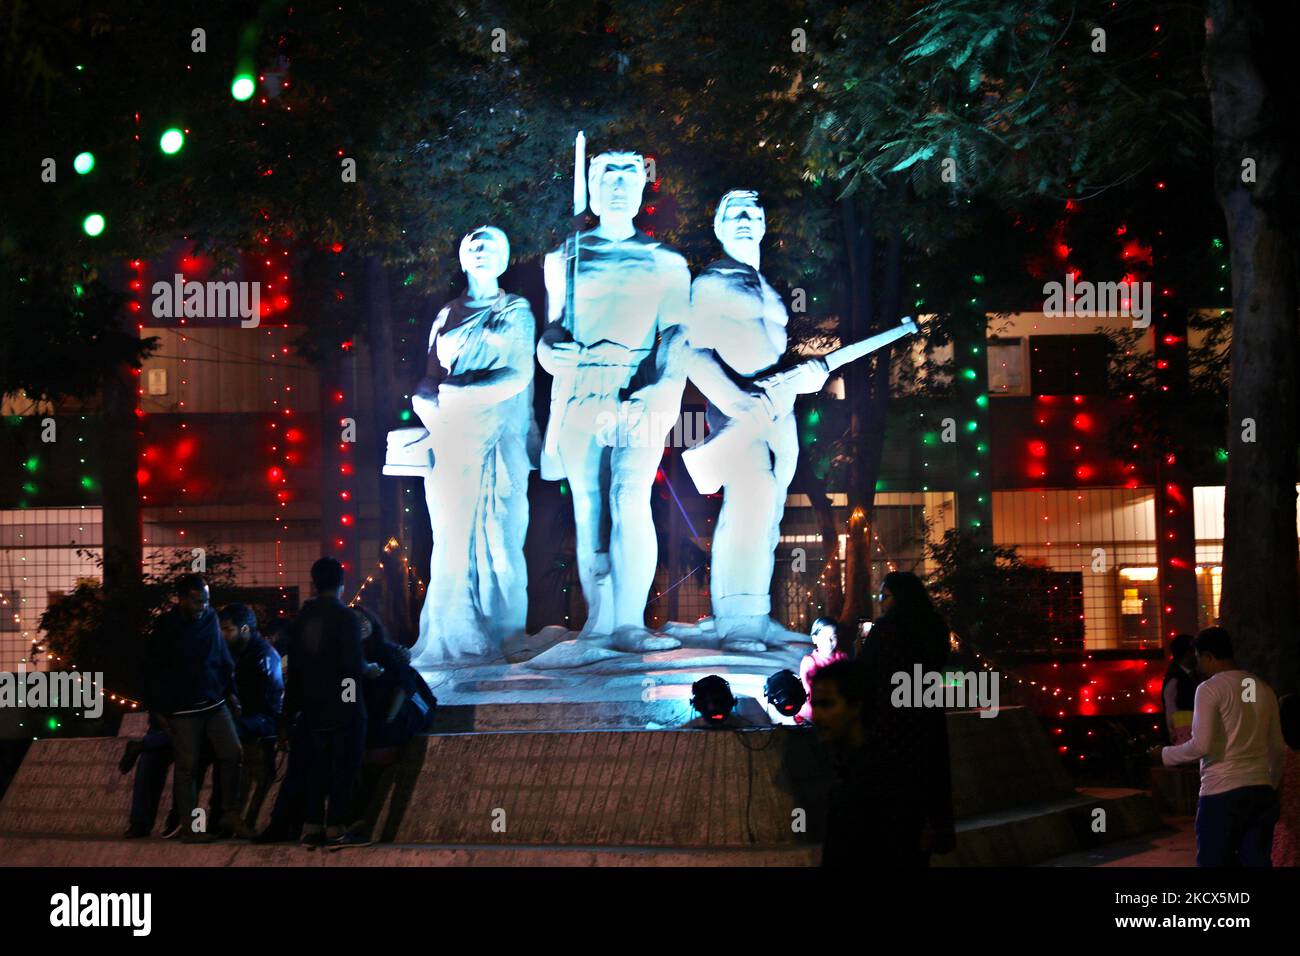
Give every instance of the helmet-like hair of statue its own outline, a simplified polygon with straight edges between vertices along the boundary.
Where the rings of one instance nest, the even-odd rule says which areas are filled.
[[[714,227],[715,233],[722,222],[729,205],[743,200],[763,208],[758,201],[758,194],[756,190],[742,189],[733,189],[726,193],[719,201],[714,220]]]
[[[638,182],[638,190],[643,190],[647,181],[647,176],[644,157],[638,153],[627,151],[609,151],[598,154],[591,160],[587,175],[588,187],[588,199],[591,212],[597,216],[601,216],[599,186],[602,175],[608,165],[635,163],[637,167]]]
[[[497,248],[502,260],[502,271],[509,265],[510,257],[510,246],[506,234],[499,228],[487,225],[481,225],[466,233],[459,244],[458,255],[458,261],[463,261],[469,245],[477,236],[486,235]]]

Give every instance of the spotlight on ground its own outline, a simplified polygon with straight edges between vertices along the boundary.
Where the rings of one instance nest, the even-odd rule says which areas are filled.
[[[695,682],[692,686],[691,704],[700,716],[711,722],[721,722],[735,709],[736,701],[728,682],[718,675],[710,675]]]
[[[807,694],[799,677],[790,670],[786,669],[775,673],[768,678],[764,687],[764,695],[769,704],[785,717],[793,716],[802,708],[807,699]]]

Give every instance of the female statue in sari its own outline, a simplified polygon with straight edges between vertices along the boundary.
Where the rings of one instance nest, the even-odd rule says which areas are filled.
[[[413,394],[412,407],[427,430],[433,468],[424,482],[433,540],[431,567],[413,662],[418,666],[500,659],[504,641],[524,632],[527,607],[527,574],[523,550],[529,515],[527,491],[536,438],[532,399],[535,323],[528,301],[499,289],[498,278],[509,263],[509,241],[501,230],[483,225],[463,237],[459,261],[468,278],[467,293],[443,306],[431,328],[426,375]]]

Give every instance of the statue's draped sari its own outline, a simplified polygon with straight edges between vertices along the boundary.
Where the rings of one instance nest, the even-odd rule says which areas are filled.
[[[538,442],[532,407],[532,389],[535,322],[526,299],[503,292],[488,305],[470,307],[464,297],[449,302],[437,316],[430,335],[429,370],[433,379],[459,385],[439,402],[431,431],[433,469],[425,484],[433,538],[431,569],[415,652],[417,663],[424,665],[501,657],[503,641],[524,632],[527,604],[527,575],[523,549],[528,521],[528,479]],[[505,369],[515,372],[507,380],[498,377]]]

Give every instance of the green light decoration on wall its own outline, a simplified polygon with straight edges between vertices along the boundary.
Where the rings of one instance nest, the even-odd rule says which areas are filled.
[[[88,235],[92,237],[97,237],[102,233],[106,225],[104,215],[97,213],[93,213],[86,216],[82,224],[83,231]]]
[[[76,173],[83,175],[90,173],[94,169],[95,163],[95,158],[92,152],[84,151],[76,156],[73,161],[73,167]]]

